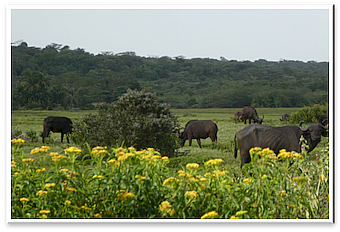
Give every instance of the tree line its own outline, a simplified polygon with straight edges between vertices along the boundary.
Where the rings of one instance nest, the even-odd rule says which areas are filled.
[[[95,55],[86,51],[82,48],[72,49],[67,45],[53,44],[48,45],[44,48],[30,47],[25,41],[18,45],[12,45],[12,109],[94,109],[95,103],[109,103],[114,102],[129,89],[136,90],[143,90],[155,93],[160,103],[170,103],[173,108],[239,108],[249,105],[257,107],[295,107],[310,106],[316,104],[323,104],[328,102],[328,62],[319,62],[311,61],[307,62],[287,60],[269,61],[262,59],[254,61],[244,61],[228,60],[223,57],[219,59],[203,58],[187,59],[183,56],[173,57],[141,57],[130,51],[115,54],[111,52],[105,52]]]

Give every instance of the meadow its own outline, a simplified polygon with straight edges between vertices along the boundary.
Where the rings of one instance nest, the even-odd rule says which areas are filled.
[[[242,109],[177,109],[173,111],[179,118],[182,128],[191,119],[210,119],[218,125],[218,141],[214,149],[210,139],[202,140],[202,150],[194,140],[190,148],[187,141],[184,147],[179,149],[177,156],[166,158],[151,148],[143,151],[137,151],[133,148],[88,148],[82,161],[80,154],[74,143],[60,142],[60,133],[52,133],[47,144],[43,144],[40,137],[43,119],[48,116],[65,116],[75,121],[90,111],[12,111],[12,134],[31,138],[33,142],[28,139],[23,143],[12,142],[12,218],[164,218],[223,218],[227,219],[280,218],[328,218],[328,138],[323,138],[314,151],[309,154],[293,154],[282,152],[280,160],[274,160],[271,150],[253,151],[253,162],[240,169],[240,157],[234,158],[234,134],[246,126],[242,123],[236,122],[233,117],[234,113]],[[279,120],[283,113],[293,113],[299,108],[257,108],[260,117],[264,116],[264,125],[281,126],[288,124]],[[289,165],[291,159],[297,159],[293,166]],[[41,148],[32,153],[35,147]],[[42,148],[48,146],[47,150]],[[261,159],[256,158],[261,155]]]

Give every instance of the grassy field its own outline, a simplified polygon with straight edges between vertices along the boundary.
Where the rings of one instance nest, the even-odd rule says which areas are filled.
[[[235,112],[242,110],[237,108],[225,108],[221,109],[173,109],[174,114],[179,117],[180,127],[184,127],[187,122],[194,119],[205,120],[213,120],[218,126],[218,140],[216,148],[213,149],[210,138],[202,140],[202,150],[199,147],[195,139],[190,148],[187,141],[184,147],[179,149],[179,156],[173,157],[168,165],[175,171],[180,169],[188,163],[197,163],[202,164],[207,161],[214,158],[222,158],[227,169],[235,173],[239,172],[240,162],[240,157],[234,158],[234,134],[245,127],[244,123],[235,122],[233,116]],[[11,115],[11,123],[12,135],[22,135],[26,136],[30,133],[36,134],[37,140],[34,142],[30,142],[23,144],[22,149],[25,153],[29,153],[33,148],[42,146],[41,134],[43,130],[42,121],[48,116],[63,116],[68,117],[73,121],[77,121],[87,113],[91,112],[95,113],[97,111],[13,111]],[[264,116],[263,125],[280,126],[289,125],[279,120],[283,113],[291,113],[296,112],[299,108],[258,108],[257,110],[260,117]],[[64,149],[75,144],[67,144],[65,137],[63,143],[60,142],[60,133],[51,133],[48,146],[50,146],[52,151],[62,154]],[[318,153],[326,146],[327,138],[322,138],[322,140],[311,154]]]

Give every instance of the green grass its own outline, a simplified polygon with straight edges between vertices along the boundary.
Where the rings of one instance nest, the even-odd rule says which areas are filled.
[[[213,120],[218,126],[218,140],[215,148],[212,147],[212,143],[210,139],[201,140],[202,144],[202,149],[199,148],[196,140],[194,139],[190,148],[187,140],[184,147],[179,149],[179,156],[170,159],[169,167],[174,171],[179,170],[188,163],[199,163],[200,165],[209,160],[215,158],[222,158],[227,169],[236,173],[240,172],[240,160],[239,151],[237,159],[234,158],[234,137],[235,133],[244,128],[245,124],[234,121],[234,112],[242,110],[239,108],[225,108],[221,109],[174,109],[172,110],[179,119],[180,124],[183,129],[187,122],[194,119],[205,120]],[[24,134],[31,130],[36,132],[38,138],[38,142],[27,143],[23,144],[22,149],[25,153],[29,153],[33,148],[42,146],[41,134],[43,130],[42,121],[48,116],[63,116],[68,117],[73,121],[77,121],[87,113],[97,111],[12,111],[11,125],[12,131],[20,131]],[[289,123],[279,121],[283,113],[291,114],[300,108],[258,108],[257,111],[260,117],[264,116],[264,125],[277,126],[283,126]],[[62,154],[64,149],[75,144],[67,144],[65,137],[63,143],[60,142],[60,133],[51,133],[48,145],[51,147],[51,151],[58,152]],[[312,155],[318,153],[325,147],[328,139],[323,137],[322,140],[311,154]]]

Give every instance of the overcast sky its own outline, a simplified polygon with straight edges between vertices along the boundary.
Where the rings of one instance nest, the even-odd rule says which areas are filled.
[[[11,42],[22,40],[30,46],[43,48],[52,43],[67,45],[72,49],[81,48],[88,52],[96,54],[107,51],[115,53],[133,51],[140,56],[164,56],[175,57],[181,55],[188,59],[196,57],[219,59],[223,57],[229,60],[250,60],[265,59],[269,61],[277,61],[281,59],[308,61],[329,61],[329,11],[325,9],[198,9],[159,9],[153,10],[131,9],[110,9],[106,10],[96,9],[11,9]]]

